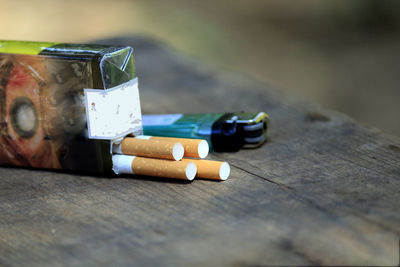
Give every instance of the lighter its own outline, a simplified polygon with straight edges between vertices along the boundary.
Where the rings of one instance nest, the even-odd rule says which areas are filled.
[[[269,118],[267,114],[263,112],[254,113],[248,112],[238,112],[236,113],[222,113],[200,114],[170,114],[142,115],[143,131],[145,135],[191,138],[195,138],[206,139],[210,144],[213,150],[218,152],[227,151],[237,151],[242,147],[257,147],[266,142],[269,124]]]

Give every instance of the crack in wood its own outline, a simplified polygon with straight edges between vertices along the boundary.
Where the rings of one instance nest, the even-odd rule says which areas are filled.
[[[292,190],[294,189],[285,184],[277,182],[273,180],[262,176],[251,172],[236,165],[232,164],[229,164],[232,166],[240,170],[249,174],[257,177],[262,179],[266,181],[274,184],[282,188]]]

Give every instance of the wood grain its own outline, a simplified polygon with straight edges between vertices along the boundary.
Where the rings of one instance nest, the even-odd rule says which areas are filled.
[[[191,183],[152,178],[126,176],[115,178],[13,168],[0,167],[0,264],[12,266],[17,265],[53,266],[64,265],[157,265],[334,265],[399,265],[400,206],[400,140],[359,125],[347,116],[327,110],[242,76],[205,67],[144,37],[105,40],[101,43],[130,44],[135,48],[143,113],[211,112],[243,110],[254,111],[265,111],[272,117],[270,141],[256,150],[247,149],[234,153],[212,153],[210,159],[228,161],[232,167],[231,178],[224,182],[197,180]]]

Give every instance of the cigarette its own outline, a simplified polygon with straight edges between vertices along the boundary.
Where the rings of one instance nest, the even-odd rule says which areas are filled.
[[[173,140],[149,139],[128,137],[124,138],[120,144],[113,144],[113,153],[119,154],[141,156],[146,157],[166,159],[174,160],[178,161],[181,160],[184,154],[184,148],[182,144]]]
[[[155,176],[169,178],[173,178],[192,181],[195,176],[197,171],[197,167],[193,162],[187,161],[176,161],[141,157],[126,155],[112,155],[113,167],[113,171],[117,174],[133,174],[151,176]]]
[[[182,159],[183,162],[194,162],[197,168],[197,172],[196,177],[201,178],[221,181],[225,180],[229,177],[230,173],[230,165],[226,162],[225,162],[206,160],[186,159]]]
[[[206,158],[209,152],[209,145],[207,141],[202,139],[177,138],[168,137],[148,136],[142,136],[148,138],[151,140],[167,140],[171,142],[178,142],[182,144],[184,148],[184,157],[201,158]]]

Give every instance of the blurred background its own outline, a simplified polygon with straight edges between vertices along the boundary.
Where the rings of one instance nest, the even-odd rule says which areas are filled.
[[[400,88],[400,1],[368,0],[324,0],[291,1],[283,0],[171,0],[167,1],[145,0],[141,1],[79,0],[0,0],[0,39],[72,42],[86,42],[110,37],[132,35],[147,35],[162,41],[177,50],[211,66],[247,75],[283,90],[289,91],[326,107],[346,113],[365,125],[372,126],[400,137]]]

